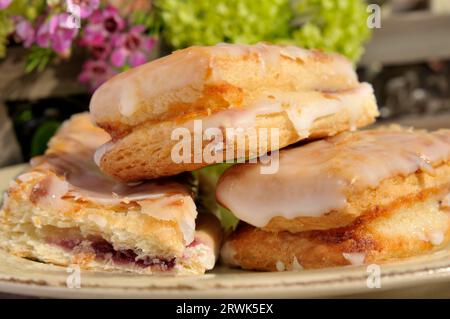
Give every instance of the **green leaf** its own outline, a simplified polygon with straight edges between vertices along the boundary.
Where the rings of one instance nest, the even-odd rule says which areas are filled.
[[[161,26],[162,22],[160,17],[157,13],[155,9],[150,12],[144,11],[136,11],[132,12],[129,19],[133,25],[144,25],[148,35],[158,36],[161,30]]]
[[[29,109],[23,111],[17,116],[16,121],[19,123],[24,123],[29,121],[33,119],[33,115],[31,110]]]
[[[173,0],[160,0],[154,2],[159,11],[163,24],[163,35],[169,44],[176,48],[181,48],[196,44],[211,45],[224,42],[252,44],[261,41],[273,41],[280,38],[288,38],[289,30],[289,22],[293,16],[290,9],[289,0],[187,0],[183,1]]]
[[[295,17],[293,21],[292,38],[292,43],[301,46],[308,48],[318,48],[330,52],[337,52],[346,56],[355,62],[359,59],[363,52],[363,43],[370,38],[371,31],[367,26],[367,3],[363,0],[297,0],[292,2],[292,6]]]
[[[47,9],[47,5],[46,0],[13,0],[11,4],[5,10],[8,14],[13,15],[20,15],[32,21],[45,10]]]
[[[44,70],[46,66],[50,63],[51,59],[56,55],[50,48],[42,48],[35,45],[30,50],[27,56],[25,66],[25,72],[29,73],[35,70],[40,72]]]
[[[266,41],[281,44],[293,44],[309,48],[318,48],[326,51],[339,52],[356,62],[362,54],[364,42],[370,37],[371,31],[367,26],[367,3],[363,0],[183,0],[155,0],[153,3],[157,9],[160,18],[162,22],[162,35],[169,44],[176,49],[194,45],[212,45],[222,42],[251,44],[262,41]]]
[[[6,54],[6,46],[8,42],[8,35],[14,31],[14,25],[10,15],[4,10],[0,10],[0,58],[5,56]]]
[[[47,148],[47,144],[50,139],[55,133],[60,126],[60,122],[54,121],[47,121],[40,125],[36,131],[32,139],[31,144],[31,156],[35,156],[43,154]]]
[[[231,231],[235,229],[239,221],[229,210],[217,203],[215,193],[216,185],[220,177],[226,169],[233,165],[233,163],[225,163],[221,164],[218,164],[202,168],[193,172],[194,176],[199,180],[199,192],[198,199],[203,207],[209,212],[217,216],[226,232]]]

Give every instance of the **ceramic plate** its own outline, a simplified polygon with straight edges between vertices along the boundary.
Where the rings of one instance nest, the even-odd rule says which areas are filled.
[[[406,260],[397,261],[370,267],[344,267],[321,270],[309,270],[293,272],[268,273],[243,271],[219,267],[213,271],[201,276],[180,277],[135,275],[119,273],[99,273],[87,271],[80,271],[80,288],[68,288],[67,282],[71,283],[72,273],[66,268],[36,262],[9,255],[0,250],[0,292],[10,294],[45,297],[94,298],[110,297],[115,298],[252,298],[265,297],[269,298],[326,297],[346,297],[350,296],[365,297],[439,297],[450,298],[450,246],[449,249]],[[12,178],[25,168],[21,165],[0,170],[0,190],[4,190]],[[381,288],[375,288],[372,280],[379,270]]]

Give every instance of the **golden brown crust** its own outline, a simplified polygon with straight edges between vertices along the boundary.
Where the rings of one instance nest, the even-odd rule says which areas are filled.
[[[351,223],[360,216],[362,216],[375,205],[379,207],[389,206],[398,199],[399,195],[406,196],[413,196],[425,190],[430,189],[450,187],[450,161],[436,165],[433,175],[422,171],[418,171],[407,176],[398,175],[384,180],[375,188],[356,189],[350,185],[344,192],[347,199],[347,203],[346,207],[338,211],[333,211],[325,215],[316,217],[299,217],[289,220],[280,216],[272,218],[264,230],[276,232],[281,231],[287,231],[295,233],[311,230],[322,230],[343,227]]]
[[[261,44],[253,45],[240,45],[228,44],[207,47],[193,47],[180,51],[118,75],[101,86],[94,94],[90,107],[94,121],[112,135],[112,141],[99,152],[98,161],[103,171],[123,181],[134,181],[173,175],[221,162],[217,160],[211,161],[200,160],[178,163],[171,158],[171,151],[177,142],[171,139],[174,128],[187,127],[192,131],[193,121],[200,120],[207,126],[221,129],[232,128],[280,128],[280,140],[278,146],[269,145],[266,151],[272,151],[307,138],[320,138],[373,123],[378,113],[372,87],[366,83],[359,83],[353,65],[343,57],[314,50],[306,50],[292,46],[281,46]],[[260,155],[256,150],[259,145],[250,145],[256,149],[235,149],[235,154]],[[230,160],[236,159],[237,157],[223,158]],[[208,142],[203,142],[203,151]],[[226,153],[226,147],[220,151]]]
[[[191,193],[187,187],[174,181],[164,180],[132,186],[122,185],[101,174],[92,159],[93,151],[109,138],[108,134],[90,122],[88,114],[80,114],[66,122],[51,141],[45,155],[34,160],[31,168],[11,182],[0,215],[0,247],[16,255],[59,265],[77,264],[86,269],[107,270],[121,270],[146,273],[157,271],[169,271],[173,273],[186,273],[201,274],[214,266],[217,247],[221,232],[212,221],[201,223],[201,230],[197,235],[195,228],[196,209]],[[147,260],[145,265],[139,264],[141,256]]]
[[[107,174],[123,181],[135,181],[173,175],[186,171],[190,171],[213,164],[202,161],[198,163],[175,163],[171,156],[171,151],[178,141],[171,139],[171,134],[180,124],[173,122],[165,122],[160,124],[148,123],[142,124],[137,127],[129,134],[119,140],[106,151],[100,161],[100,167]],[[370,98],[361,106],[361,116],[354,121],[351,113],[345,111],[322,117],[312,123],[308,140],[316,139],[330,136],[357,127],[364,127],[374,122],[377,115],[377,108],[374,100]],[[279,149],[304,139],[298,135],[286,112],[266,114],[257,117],[253,127],[256,133],[256,139],[260,138],[258,128],[277,128],[279,132]],[[234,149],[236,154],[256,154],[258,145],[252,144],[245,139],[245,149],[241,149],[235,144]],[[226,159],[226,146],[222,152],[222,157]],[[267,150],[272,150],[268,141]],[[208,142],[204,142],[202,152]],[[223,133],[226,138],[225,129]]]
[[[440,201],[450,191],[448,186],[446,189],[430,189],[417,194],[402,197],[387,206],[376,206],[345,227],[318,231],[308,231],[299,233],[279,232],[270,232],[242,223],[226,242],[222,250],[222,257],[227,264],[253,270],[270,271],[291,270],[332,267],[352,264],[352,255],[357,257],[360,261],[367,264],[387,261],[391,259],[411,257],[444,247],[450,242],[450,211],[446,208],[441,207]]]
[[[16,180],[8,190],[8,199],[3,208],[3,214],[1,222],[7,229],[24,227],[24,231],[29,228],[48,226],[57,227],[61,224],[66,228],[83,229],[88,230],[88,235],[98,235],[111,242],[119,241],[123,245],[127,244],[130,246],[139,241],[143,249],[163,255],[181,256],[185,246],[183,235],[174,221],[157,219],[151,216],[140,213],[140,206],[120,204],[122,205],[107,206],[68,197],[64,201],[64,207],[44,206],[31,200],[36,185],[47,177],[50,172],[29,172],[26,181]],[[179,207],[176,209],[185,209],[188,207]],[[20,226],[21,222],[25,225]],[[121,239],[117,238],[120,234]]]
[[[248,107],[246,102],[268,90],[292,91],[307,90],[337,91],[355,87],[358,83],[356,74],[351,63],[343,57],[314,50],[309,51],[291,46],[280,46],[261,44],[247,46],[228,44],[207,47],[197,46],[174,52],[169,55],[115,76],[96,91],[91,101],[90,109],[97,124],[109,132],[113,137],[122,136],[134,126],[146,122],[177,121],[192,113],[212,113],[232,107]]]

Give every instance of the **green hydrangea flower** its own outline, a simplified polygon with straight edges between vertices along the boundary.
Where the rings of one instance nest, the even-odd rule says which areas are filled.
[[[171,46],[177,49],[193,45],[213,45],[221,42],[250,44],[262,41],[285,44],[294,44],[308,48],[317,48],[332,52],[338,52],[357,62],[363,51],[363,42],[369,38],[371,32],[366,23],[368,17],[366,1],[362,0],[213,0],[160,0],[155,3],[159,10],[163,26],[163,33],[166,40]]]
[[[221,42],[236,43],[246,43],[250,44],[262,41],[274,42],[278,39],[288,38],[290,28],[289,21],[293,18],[289,0],[163,0],[158,0],[155,5],[160,9],[166,41],[175,48],[181,48],[193,45],[213,45]]]
[[[235,229],[239,221],[231,212],[219,204],[216,200],[215,192],[217,183],[220,177],[226,169],[235,164],[232,163],[223,163],[202,168],[193,172],[193,174],[199,182],[199,188],[198,199],[207,212],[212,213],[218,217],[222,225],[223,229],[227,232]]]
[[[12,18],[15,15],[19,15],[24,17],[29,20],[33,21],[37,16],[41,12],[45,9],[46,4],[45,0],[13,0],[9,6],[2,10],[0,10],[0,58],[5,56],[6,52],[6,46],[8,43],[8,37],[14,30],[14,24]]]
[[[293,21],[294,29],[292,33],[293,42],[298,45],[308,48],[320,48],[330,52],[339,52],[354,61],[358,60],[363,52],[363,43],[370,37],[371,31],[367,26],[367,19],[369,14],[367,11],[367,3],[363,0],[295,0],[292,4],[295,17]]]

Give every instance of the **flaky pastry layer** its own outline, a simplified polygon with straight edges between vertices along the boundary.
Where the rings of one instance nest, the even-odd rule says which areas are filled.
[[[241,224],[223,246],[221,254],[223,260],[226,264],[252,270],[269,271],[276,271],[310,269],[363,264],[380,263],[395,259],[416,256],[446,247],[450,241],[450,208],[443,205],[443,199],[450,191],[448,187],[444,193],[441,189],[432,189],[410,196],[400,197],[389,206],[381,207],[376,206],[346,227],[315,231],[309,231],[297,233],[284,232],[271,232],[256,228],[247,224]]]

